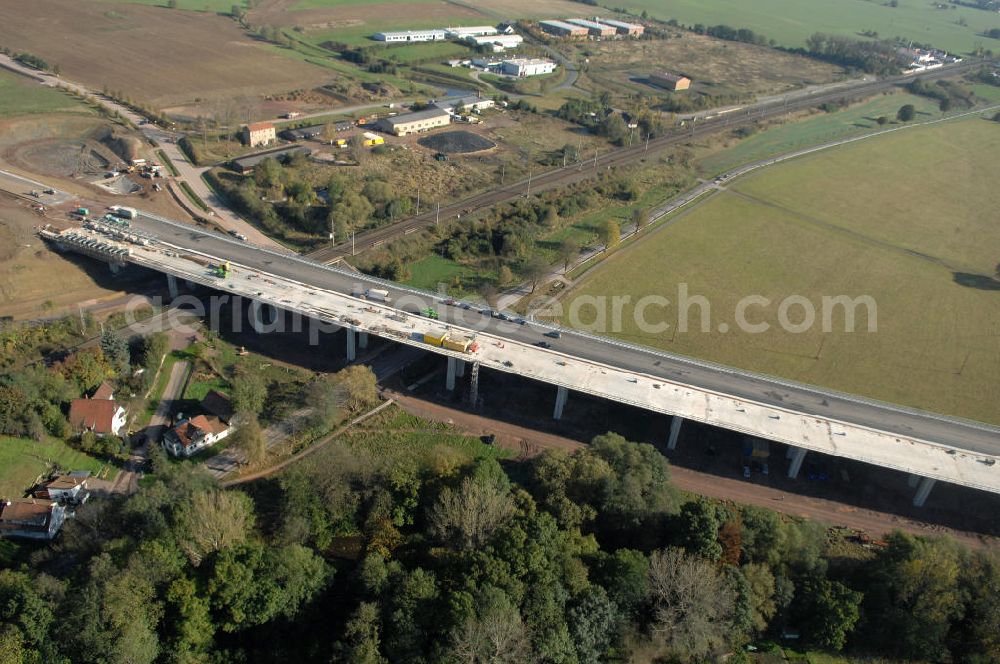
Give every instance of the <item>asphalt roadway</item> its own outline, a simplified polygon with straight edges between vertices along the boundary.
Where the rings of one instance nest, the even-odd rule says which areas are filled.
[[[1000,456],[1000,428],[984,424],[888,404],[649,349],[562,328],[559,339],[544,336],[556,328],[533,321],[520,324],[481,314],[476,306],[445,305],[441,297],[320,264],[297,256],[270,251],[164,219],[141,214],[132,224],[172,245],[302,283],[304,287],[332,291],[349,295],[368,288],[389,290],[392,306],[414,313],[431,306],[438,311],[441,321],[525,344],[550,343],[554,350],[593,362],[657,377],[670,382],[687,384],[726,395],[813,416],[863,426],[876,430],[919,439],[947,447],[993,456]]]

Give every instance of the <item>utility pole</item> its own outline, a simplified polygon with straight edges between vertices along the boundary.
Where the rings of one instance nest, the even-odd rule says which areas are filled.
[[[416,204],[416,214],[418,214],[419,216],[420,206],[420,192],[419,187],[417,191]]]
[[[437,206],[435,224],[436,226],[439,225],[440,213],[440,204],[438,201]]]
[[[647,133],[645,144],[644,152],[647,152],[648,150],[650,137],[650,133]]]
[[[356,232],[352,231],[351,239],[352,247],[352,256],[355,255],[355,233]]]
[[[528,179],[527,183],[526,198],[530,197],[530,191],[532,175],[532,171],[530,165],[529,168]]]
[[[504,183],[505,175],[505,170],[506,162],[502,162],[501,179],[500,181],[501,187]]]
[[[595,145],[594,169],[596,170],[597,168],[598,154],[598,149]]]

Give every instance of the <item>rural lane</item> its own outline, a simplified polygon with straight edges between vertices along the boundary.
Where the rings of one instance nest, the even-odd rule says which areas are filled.
[[[183,388],[190,364],[185,361],[178,361],[173,365],[167,382],[156,409],[146,428],[146,435],[147,441],[159,442],[166,428],[170,425],[174,407],[174,402],[181,396],[180,392]]]
[[[251,224],[237,215],[225,205],[205,181],[202,176],[209,168],[192,165],[176,143],[183,135],[166,130],[147,122],[145,118],[129,108],[82,85],[49,73],[40,71],[23,65],[4,54],[0,54],[0,67],[31,78],[42,84],[55,88],[62,87],[80,95],[92,97],[96,103],[113,113],[117,113],[133,124],[149,139],[153,140],[168,157],[179,173],[173,180],[186,182],[209,208],[208,215],[226,231],[230,230],[244,234],[250,242],[266,247],[282,249],[281,245],[261,232]]]

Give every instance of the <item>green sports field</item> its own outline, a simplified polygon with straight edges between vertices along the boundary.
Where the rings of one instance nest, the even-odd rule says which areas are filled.
[[[785,46],[803,47],[807,37],[818,31],[855,37],[862,31],[877,31],[882,38],[897,37],[932,44],[938,48],[965,53],[970,52],[978,45],[996,50],[1000,47],[1000,42],[983,36],[983,32],[1000,26],[1000,14],[993,12],[926,0],[898,0],[898,7],[890,7],[887,2],[862,0],[701,0],[630,0],[623,5],[635,13],[646,11],[653,17],[665,20],[674,18],[686,25],[701,23],[707,25],[725,24],[737,28],[749,28]],[[946,4],[946,9],[937,9],[936,4]]]
[[[779,165],[741,180],[590,271],[562,303],[568,307],[576,296],[665,295],[675,304],[650,310],[646,320],[675,324],[663,333],[641,332],[629,304],[618,336],[675,352],[898,403],[1000,424],[1000,282],[991,279],[1000,256],[1000,229],[996,224],[1000,193],[993,180],[1000,161],[1000,124],[975,117],[881,136]],[[780,330],[778,305],[791,295],[805,296],[820,316],[823,296],[871,296],[877,305],[877,332],[868,332],[866,310],[859,309],[854,333],[842,332],[843,315],[833,315],[835,332],[824,332],[820,323],[799,334]],[[676,332],[678,284],[687,284],[689,294],[706,296],[711,308],[709,329],[701,332],[699,308],[692,308],[690,332]],[[748,308],[749,321],[770,323],[770,330],[758,334],[736,330],[736,303],[750,294],[766,297],[773,304]],[[796,306],[788,311],[792,323],[801,321],[803,308]]]

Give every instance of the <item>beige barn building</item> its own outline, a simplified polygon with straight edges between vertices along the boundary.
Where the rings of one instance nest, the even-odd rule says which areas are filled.
[[[276,130],[274,124],[270,122],[258,122],[249,124],[244,126],[242,132],[242,139],[245,144],[251,147],[266,146],[276,141]]]
[[[400,136],[421,132],[448,125],[451,119],[450,114],[445,110],[436,106],[429,109],[381,119],[377,124],[377,128],[385,132]]]
[[[689,89],[691,83],[690,79],[682,75],[675,74],[668,72],[656,72],[649,75],[649,82],[654,85],[670,90],[677,91]]]

